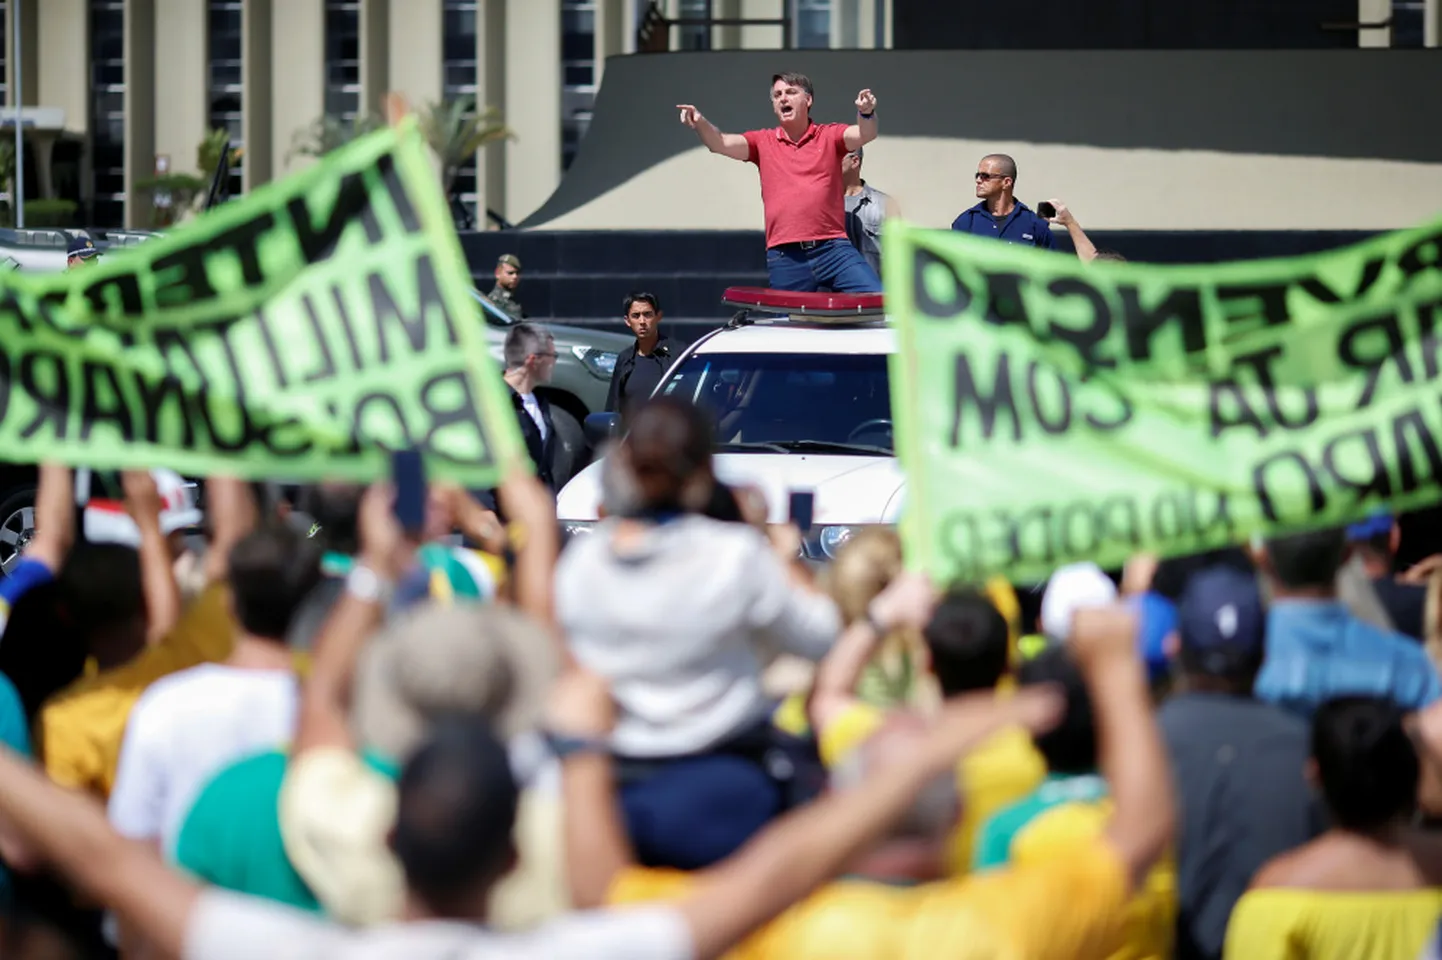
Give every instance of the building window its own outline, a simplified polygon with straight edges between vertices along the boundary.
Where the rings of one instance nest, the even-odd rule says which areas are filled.
[[[208,17],[209,63],[209,129],[227,129],[233,150],[243,147],[243,89],[241,77],[242,51],[242,0],[209,0]],[[242,152],[241,160],[232,166],[228,191],[230,196],[240,195],[242,188],[242,167],[244,160]]]
[[[795,28],[795,46],[802,49],[829,49],[831,44],[831,36],[832,0],[798,0],[796,9],[797,21]]]
[[[709,50],[711,46],[711,28],[707,26],[695,26],[689,25],[677,28],[677,38],[679,49],[690,51]],[[679,19],[713,19],[712,0],[679,0]]]
[[[566,170],[573,161],[590,120],[596,92],[595,27],[595,0],[562,0],[561,69],[562,73],[562,167]]]
[[[7,69],[10,58],[8,23],[8,1],[0,0],[0,105],[9,105],[8,71]]]
[[[360,112],[361,100],[360,67],[360,0],[326,0],[325,11],[325,113],[350,124]]]
[[[479,70],[477,20],[478,0],[445,0],[443,11],[443,100],[450,102],[465,99],[477,104]],[[460,167],[451,189],[453,206],[457,204],[464,210],[459,219],[468,227],[474,225],[479,213],[480,196],[477,157],[473,154]]]
[[[125,134],[124,109],[125,77],[124,54],[124,0],[91,0],[90,8],[92,209],[89,222],[102,227],[123,227],[125,215]]]

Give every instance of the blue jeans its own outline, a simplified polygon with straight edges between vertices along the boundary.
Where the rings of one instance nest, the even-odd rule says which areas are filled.
[[[771,289],[799,292],[871,293],[882,291],[880,278],[864,257],[846,238],[837,238],[815,242],[814,246],[805,249],[801,243],[782,244],[767,250],[768,283]]]

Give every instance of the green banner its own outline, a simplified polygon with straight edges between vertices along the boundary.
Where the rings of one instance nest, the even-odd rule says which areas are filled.
[[[899,343],[890,367],[897,447],[908,481],[903,529],[911,559],[945,582],[1000,573],[1019,581],[1039,581],[1060,563],[1086,559],[1114,568],[1139,550],[1178,554],[1236,544],[1251,536],[1346,523],[1384,505],[1400,511],[1442,499],[1442,343],[1442,223],[1382,236],[1349,249],[1291,259],[1179,267],[1101,262],[889,221],[884,237],[885,293]]]
[[[187,474],[227,473],[248,478],[371,480],[388,472],[388,449],[422,448],[431,476],[473,486],[492,486],[504,467],[524,455],[513,411],[485,343],[484,324],[468,292],[471,281],[423,142],[412,120],[343,147],[315,165],[149,241],[63,274],[4,273],[0,278],[0,458],[21,462],[54,459],[99,468],[167,466]]]

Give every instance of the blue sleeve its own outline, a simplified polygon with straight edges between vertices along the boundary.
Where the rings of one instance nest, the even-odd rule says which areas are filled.
[[[55,573],[45,564],[35,559],[22,559],[9,575],[0,580],[0,601],[12,606],[19,598],[32,589],[53,581]]]
[[[967,226],[963,225],[963,221],[967,218],[969,211],[964,211],[955,218],[951,225],[951,230],[962,232],[967,232]]]
[[[1039,215],[1035,215],[1036,227],[1036,247],[1043,249],[1054,249],[1054,241],[1050,223],[1044,218]]]

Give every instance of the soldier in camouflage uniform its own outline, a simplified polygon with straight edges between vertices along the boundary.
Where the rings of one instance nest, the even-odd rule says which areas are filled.
[[[495,270],[496,284],[486,296],[492,303],[510,316],[513,322],[518,322],[526,318],[521,304],[514,295],[520,281],[521,263],[515,255],[507,253],[502,255],[498,260]]]

